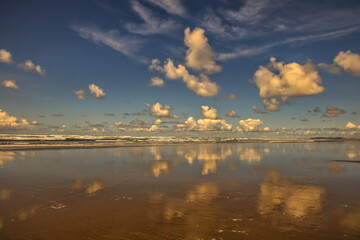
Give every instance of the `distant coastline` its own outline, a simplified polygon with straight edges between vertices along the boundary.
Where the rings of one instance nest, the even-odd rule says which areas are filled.
[[[40,136],[26,136],[8,137],[0,136],[0,151],[40,150],[71,149],[80,149],[103,148],[125,147],[140,146],[154,146],[188,144],[212,144],[235,143],[301,143],[324,142],[337,142],[360,141],[360,139],[356,139],[336,137],[320,137],[304,139],[272,139],[250,138],[219,138],[197,137],[96,137],[92,138],[88,136],[80,138],[78,137],[60,137],[46,136],[48,137]]]

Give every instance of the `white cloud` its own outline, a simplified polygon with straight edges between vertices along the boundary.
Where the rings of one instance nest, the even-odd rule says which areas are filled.
[[[18,65],[18,66],[24,70],[27,71],[32,71],[36,72],[41,75],[45,75],[45,71],[40,65],[36,65],[30,60],[26,60],[28,61],[24,61],[26,62]]]
[[[345,112],[345,110],[335,107],[329,106],[328,104],[326,112],[322,115],[325,117],[337,117],[337,115],[342,114],[346,113]]]
[[[9,116],[7,112],[2,111],[2,109],[0,109],[0,128],[15,129],[22,129],[32,127],[30,126],[38,124],[37,123],[36,121],[30,122],[32,123],[29,122],[25,119],[18,120],[17,118],[13,116]]]
[[[188,48],[185,59],[185,64],[193,70],[210,74],[221,71],[222,67],[216,64],[214,60],[215,60],[215,54],[208,43],[208,40],[205,35],[205,31],[200,28],[196,28],[191,32],[190,28],[186,28],[184,33],[185,33],[184,43]]]
[[[215,60],[215,54],[210,47],[204,34],[204,30],[200,28],[196,28],[191,32],[189,28],[185,28],[185,32],[184,43],[188,48],[185,59],[186,65],[196,71],[200,72],[198,77],[189,73],[185,66],[180,64],[176,67],[171,59],[166,60],[163,66],[159,65],[162,63],[157,59],[153,59],[149,69],[159,71],[164,73],[168,79],[182,79],[186,84],[187,88],[196,94],[205,97],[211,97],[218,94],[220,88],[214,81],[213,83],[207,75],[216,72],[221,71],[221,66],[216,65]]]
[[[162,87],[166,84],[164,84],[164,80],[158,77],[153,77],[149,80],[151,80],[150,86],[157,87]]]
[[[140,47],[141,41],[135,38],[126,36],[121,36],[118,31],[114,30],[107,31],[103,31],[91,26],[87,26],[74,24],[71,25],[71,29],[77,32],[81,37],[85,39],[90,40],[96,43],[100,43],[105,45],[128,56],[134,57],[134,52]],[[138,59],[141,60],[143,59]]]
[[[184,65],[180,65],[180,64],[176,67],[173,63],[171,59],[167,59],[167,60],[164,64],[164,66],[160,66],[158,61],[153,61],[149,68],[152,69],[160,70],[165,73],[166,77],[170,79],[182,79],[186,84],[187,88],[196,94],[205,97],[211,97],[217,95],[220,87],[214,82],[210,82],[212,81],[206,75],[202,74],[198,77],[197,77],[189,73]]]
[[[193,117],[189,117],[185,122],[185,124],[182,124],[178,127],[184,127],[191,131],[231,131],[232,129],[232,124],[227,124],[226,120],[220,119],[200,119],[196,121]]]
[[[158,102],[151,107],[151,115],[155,117],[162,118],[176,118],[176,119],[180,118],[179,116],[175,115],[170,112],[173,109],[170,106],[166,105],[163,106]]]
[[[259,119],[253,119],[249,118],[245,120],[241,120],[237,123],[239,123],[240,127],[237,127],[236,131],[242,131],[246,132],[257,131],[261,130],[259,127],[265,123]]]
[[[201,114],[207,119],[217,119],[220,117],[217,114],[217,109],[216,109],[212,107],[211,108],[208,106],[201,106],[202,110],[202,113]]]
[[[259,89],[259,95],[263,100],[264,105],[267,110],[274,111],[278,111],[280,103],[277,97],[285,103],[288,97],[298,97],[318,94],[324,91],[324,87],[320,86],[322,82],[321,78],[318,73],[313,64],[310,61],[303,65],[294,62],[285,65],[284,62],[276,62],[276,58],[271,58],[270,63],[266,66],[260,66],[258,70],[254,73],[253,81]]]
[[[360,55],[355,53],[353,53],[349,50],[345,52],[341,51],[339,53],[334,59],[334,64],[338,65],[340,67],[345,71],[350,73],[354,76],[360,76]]]
[[[228,117],[234,118],[239,116],[237,114],[236,111],[232,110],[231,110],[225,115]]]
[[[360,125],[356,125],[350,122],[349,121],[345,127],[345,129],[351,129],[355,130],[356,129],[360,130]]]
[[[11,88],[15,90],[17,90],[19,88],[18,85],[17,85],[15,80],[6,79],[8,80],[3,80],[0,84],[4,86],[4,87]]]
[[[163,121],[161,119],[157,119],[151,124],[155,125],[159,125],[162,124]]]
[[[103,90],[103,89],[100,88],[94,84],[90,84],[89,87],[89,89],[91,93],[95,98],[100,99],[105,97],[106,95]]]
[[[176,21],[170,20],[165,20],[157,18],[151,11],[151,10],[145,7],[140,3],[137,1],[131,1],[131,4],[132,8],[144,22],[144,23],[139,24],[131,23],[126,24],[125,26],[128,31],[132,33],[144,35],[149,35],[163,33],[168,33],[174,29],[177,25]]]
[[[73,93],[77,99],[83,100],[86,99],[86,95],[84,91],[85,90],[79,89],[81,90],[74,90]]]
[[[11,53],[7,51],[4,49],[0,49],[0,62],[3,62],[8,64],[13,63],[12,57]]]
[[[147,0],[151,3],[158,6],[166,11],[171,14],[179,15],[180,16],[184,16],[186,13],[184,8],[182,5],[181,0]]]

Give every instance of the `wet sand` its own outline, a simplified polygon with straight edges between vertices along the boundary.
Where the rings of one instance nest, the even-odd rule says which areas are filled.
[[[0,152],[0,239],[360,239],[360,165],[354,161],[360,159],[360,144],[356,142],[346,143],[285,143],[221,144],[188,144],[168,146],[150,146],[80,149],[11,150]]]

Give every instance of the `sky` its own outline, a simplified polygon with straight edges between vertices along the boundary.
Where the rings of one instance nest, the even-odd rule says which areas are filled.
[[[231,0],[135,0],[47,1],[5,0],[0,2],[0,133],[29,134],[70,134],[132,136],[199,136],[222,137],[277,137],[281,138],[314,137],[360,137],[360,1],[355,1]]]

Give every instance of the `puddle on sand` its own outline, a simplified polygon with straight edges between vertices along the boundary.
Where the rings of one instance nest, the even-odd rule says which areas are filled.
[[[179,145],[167,146],[129,147],[102,149],[51,150],[12,152],[0,152],[0,239],[290,239],[360,239],[360,163],[360,144],[355,142],[341,143],[284,143]]]

